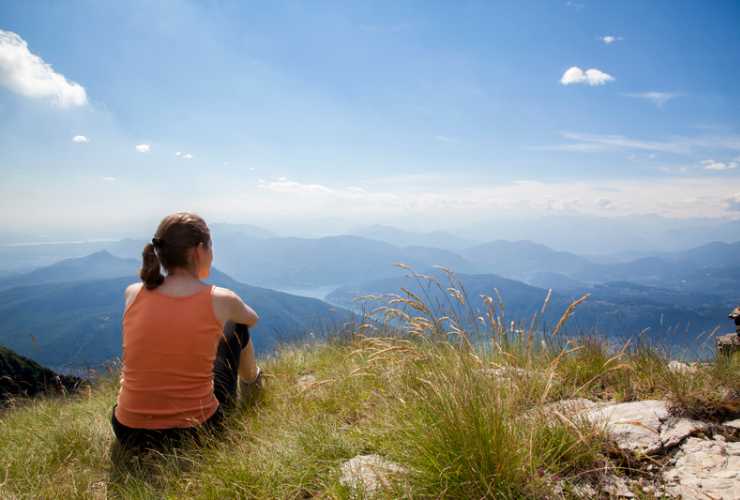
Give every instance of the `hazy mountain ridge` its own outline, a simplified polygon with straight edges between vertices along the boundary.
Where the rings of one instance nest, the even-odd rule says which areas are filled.
[[[0,291],[0,344],[51,367],[96,365],[121,355],[121,317],[124,306],[123,292],[128,285],[139,280],[130,270],[126,275],[115,278],[91,279],[53,283],[29,284]],[[212,269],[208,282],[232,289],[257,310],[263,318],[253,330],[255,346],[259,352],[271,351],[277,343],[302,337],[311,331],[319,338],[328,330],[336,330],[343,323],[352,319],[351,313],[317,300],[239,283],[216,269]],[[107,259],[112,268],[128,261],[109,254],[98,254],[53,265],[53,269],[83,267],[91,260]],[[26,278],[43,276],[43,270],[27,274]]]

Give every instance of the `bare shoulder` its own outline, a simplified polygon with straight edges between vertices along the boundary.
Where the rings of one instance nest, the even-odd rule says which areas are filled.
[[[212,294],[213,306],[214,312],[216,317],[223,326],[227,321],[232,319],[233,314],[232,312],[239,297],[231,290],[223,287],[214,286]]]
[[[139,292],[143,285],[143,282],[136,282],[136,283],[129,284],[125,290],[124,294],[127,299],[135,297]]]
[[[141,290],[143,286],[143,282],[138,282],[130,284],[124,291],[125,305],[126,309],[133,301]]]
[[[215,300],[225,302],[231,302],[238,298],[238,295],[230,289],[216,286],[214,286],[213,295]]]

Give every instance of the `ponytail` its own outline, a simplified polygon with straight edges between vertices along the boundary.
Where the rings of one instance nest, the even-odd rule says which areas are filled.
[[[151,290],[156,288],[164,282],[164,277],[161,273],[161,268],[160,261],[154,250],[154,246],[150,243],[147,243],[144,248],[142,253],[143,263],[140,272],[140,277],[144,283],[146,288]]]

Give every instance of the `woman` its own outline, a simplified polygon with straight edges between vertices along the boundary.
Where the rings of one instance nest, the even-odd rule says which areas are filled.
[[[213,253],[209,229],[201,217],[192,213],[178,212],[163,218],[152,241],[144,247],[140,281],[126,288],[122,330],[123,349],[120,391],[111,416],[114,433],[123,445],[138,448],[157,448],[167,444],[177,445],[186,434],[197,438],[199,430],[221,430],[224,408],[232,406],[236,398],[238,380],[243,397],[252,394],[260,387],[261,379],[248,329],[258,321],[258,316],[234,291],[206,284],[201,281],[209,276]],[[166,277],[161,274],[161,267],[166,271]]]

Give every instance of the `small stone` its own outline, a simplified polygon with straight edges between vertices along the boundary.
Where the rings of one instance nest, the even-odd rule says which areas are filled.
[[[539,375],[539,373],[521,368],[506,366],[507,367],[487,368],[480,369],[481,374],[495,378],[508,379],[514,377],[526,377],[534,375]]]
[[[662,443],[663,448],[670,448],[679,444],[687,437],[696,433],[707,429],[708,425],[699,421],[686,418],[668,418],[663,424],[661,428],[660,438]]]
[[[597,497],[598,493],[594,487],[589,484],[582,484],[580,485],[574,485],[572,488],[572,492],[575,497],[585,499],[592,499]]]
[[[610,497],[623,498],[634,498],[635,496],[624,479],[618,476],[612,475],[608,475],[605,479],[603,487],[602,486],[603,491],[609,493]]]
[[[674,373],[685,374],[692,374],[697,372],[697,367],[693,365],[688,365],[680,361],[672,360],[667,365],[668,370]]]
[[[740,352],[740,334],[736,333],[732,333],[716,337],[716,349],[718,355],[723,355],[730,356],[736,352]]]
[[[360,490],[366,494],[372,494],[381,488],[387,488],[391,485],[390,477],[404,474],[408,471],[399,464],[389,461],[378,455],[374,454],[370,455],[359,455],[342,464],[341,469],[342,474],[340,480],[343,485],[354,490]]]
[[[736,429],[740,429],[740,418],[732,420],[728,421],[727,421],[723,423],[724,426],[728,426]]]
[[[307,389],[311,386],[316,383],[317,380],[315,376],[311,374],[306,374],[299,377],[296,384],[299,388],[302,391]]]

